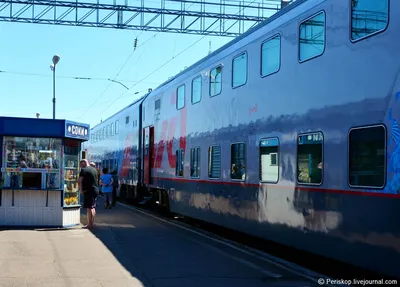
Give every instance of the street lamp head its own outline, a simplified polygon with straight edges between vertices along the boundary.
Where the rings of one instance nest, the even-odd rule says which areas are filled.
[[[56,65],[58,64],[56,63],[58,63],[60,59],[59,55],[54,55],[52,59],[53,64]]]

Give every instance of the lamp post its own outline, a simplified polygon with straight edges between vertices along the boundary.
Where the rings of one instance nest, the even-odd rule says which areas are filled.
[[[55,76],[56,66],[60,59],[59,55],[54,55],[52,59],[53,64],[50,65],[50,67],[53,72],[53,119],[55,119],[55,106],[56,102],[55,91]]]

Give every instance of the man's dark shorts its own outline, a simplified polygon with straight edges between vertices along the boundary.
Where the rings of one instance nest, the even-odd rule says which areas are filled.
[[[97,194],[89,193],[84,193],[84,197],[83,208],[89,208],[91,209],[96,207],[96,202]]]

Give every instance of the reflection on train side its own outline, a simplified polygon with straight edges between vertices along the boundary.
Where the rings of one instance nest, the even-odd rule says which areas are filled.
[[[243,219],[264,223],[285,225],[306,231],[310,231],[328,233],[332,236],[344,239],[348,241],[359,242],[391,248],[400,251],[400,243],[397,238],[390,234],[357,234],[359,233],[344,234],[339,228],[343,218],[341,213],[335,210],[339,209],[340,202],[325,193],[319,192],[312,192],[296,189],[292,182],[281,181],[283,186],[269,185],[260,185],[258,190],[257,197],[254,201],[248,200],[240,200],[236,198],[227,198],[210,194],[206,194],[191,192],[185,192],[178,190],[171,190],[170,195],[172,201],[185,203],[200,210],[211,212],[215,214],[237,216]]]
[[[341,221],[341,213],[334,211],[323,211],[317,210],[310,205],[305,208],[297,208],[295,186],[291,187],[289,181],[283,187],[261,184],[254,200],[246,200],[240,199],[240,204],[238,204],[239,199],[236,197],[229,198],[212,194],[206,194],[194,192],[187,192],[176,190],[170,192],[171,200],[177,202],[185,202],[191,206],[201,210],[224,215],[237,216],[241,218],[262,223],[267,222],[273,224],[283,224],[292,227],[303,229],[303,228],[318,232],[328,232],[337,228]]]

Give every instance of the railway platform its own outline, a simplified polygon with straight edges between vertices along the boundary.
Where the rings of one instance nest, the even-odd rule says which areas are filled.
[[[9,229],[0,231],[0,286],[119,286],[190,287],[205,286],[209,287],[224,286],[234,287],[289,286],[303,287],[310,286],[322,286],[317,283],[322,276],[289,263],[256,253],[234,244],[184,225],[176,224],[134,208],[119,203],[111,211],[102,208],[103,199],[99,197],[95,230],[89,231],[79,226],[67,229]],[[83,209],[82,211],[82,224],[86,223]]]

